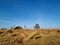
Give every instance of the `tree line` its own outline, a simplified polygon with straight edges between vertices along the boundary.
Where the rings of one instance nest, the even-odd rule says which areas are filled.
[[[39,24],[35,24],[34,26],[34,30],[39,30],[40,29],[40,25]],[[19,26],[15,26],[17,27],[11,27],[11,29],[23,29],[23,27]],[[1,28],[1,30],[6,30],[6,28]],[[27,28],[24,24],[24,29],[28,29]]]

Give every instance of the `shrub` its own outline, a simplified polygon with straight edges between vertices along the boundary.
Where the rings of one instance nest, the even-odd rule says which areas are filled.
[[[14,28],[15,30],[18,29],[24,29],[22,27],[18,26]]]
[[[57,30],[57,32],[60,32],[60,30]]]
[[[17,34],[12,34],[12,36],[17,36]]]
[[[8,30],[6,28],[2,28],[1,30]]]
[[[9,30],[6,32],[13,33],[13,31],[11,30]]]
[[[3,32],[0,32],[1,35]]]

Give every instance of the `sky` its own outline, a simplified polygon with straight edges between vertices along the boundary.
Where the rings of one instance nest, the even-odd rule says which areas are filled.
[[[59,28],[60,26],[60,1],[58,0],[0,0],[0,28],[6,27],[5,28],[9,27],[18,26],[22,26],[23,28],[24,24],[27,28],[33,28],[35,24],[39,24],[41,28]]]

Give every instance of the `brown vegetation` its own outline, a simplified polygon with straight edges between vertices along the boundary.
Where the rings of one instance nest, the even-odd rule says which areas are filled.
[[[8,30],[7,32],[9,33],[13,33],[13,30]]]
[[[53,29],[47,30],[48,29],[38,30],[26,30],[22,29],[19,29],[15,30],[0,30],[0,45],[60,45],[60,30],[59,30],[55,29],[57,30]],[[2,35],[3,35],[3,36],[2,37]]]

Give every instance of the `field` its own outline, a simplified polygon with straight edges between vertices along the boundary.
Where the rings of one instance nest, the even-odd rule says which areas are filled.
[[[32,30],[26,29],[28,30],[21,29],[18,29],[14,30],[0,30],[0,45],[60,45],[60,30],[58,29],[46,29],[36,30]]]

